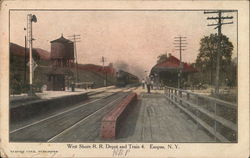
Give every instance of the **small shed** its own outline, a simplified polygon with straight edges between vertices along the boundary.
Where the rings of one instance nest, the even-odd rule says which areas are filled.
[[[58,91],[64,91],[65,89],[65,77],[66,75],[62,70],[58,69],[54,69],[52,68],[47,74],[47,90]]]

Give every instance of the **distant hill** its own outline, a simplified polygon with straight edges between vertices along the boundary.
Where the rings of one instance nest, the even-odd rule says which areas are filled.
[[[50,60],[50,52],[47,51],[40,48],[35,48],[35,49],[39,55],[41,59],[46,60]]]
[[[102,73],[107,72],[107,74],[114,75],[116,71],[115,68],[114,68],[111,66],[104,66],[104,67],[100,65],[90,64],[78,64],[78,68],[81,70],[90,71],[98,73]]]
[[[14,43],[10,43],[10,52],[12,55],[19,56],[24,56],[25,54],[25,49],[24,47]],[[40,48],[33,48],[33,55],[35,56],[39,56],[39,59],[44,60],[49,60],[50,58],[50,52],[47,51]],[[27,58],[29,55],[29,50],[27,47]]]

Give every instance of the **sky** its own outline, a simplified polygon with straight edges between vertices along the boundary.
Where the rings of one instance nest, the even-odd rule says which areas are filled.
[[[203,11],[55,11],[11,11],[10,18],[10,41],[17,44],[24,46],[24,40],[27,14],[35,14],[37,18],[37,23],[33,23],[33,38],[37,39],[33,43],[34,47],[50,51],[50,41],[57,39],[62,35],[66,38],[74,34],[80,35],[80,42],[77,43],[77,49],[78,63],[87,64],[91,63],[101,65],[101,57],[104,56],[106,60],[105,65],[112,63],[115,65],[125,65],[126,69],[132,73],[136,74],[141,77],[145,70],[149,72],[152,67],[156,64],[157,58],[160,54],[169,53],[179,58],[179,52],[174,49],[174,37],[179,36],[185,36],[187,40],[187,48],[182,54],[182,61],[190,63],[194,62],[199,52],[199,44],[201,38],[212,33],[217,33],[217,29],[213,27],[208,27],[207,24],[217,23],[215,21],[206,19],[209,15],[203,13]],[[229,37],[235,48],[233,51],[233,57],[237,56],[237,13],[226,13],[223,15],[234,16],[234,19],[225,21],[226,22],[234,21],[234,24],[226,25],[222,25],[222,33]]]

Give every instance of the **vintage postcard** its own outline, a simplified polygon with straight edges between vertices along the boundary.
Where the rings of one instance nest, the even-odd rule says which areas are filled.
[[[1,107],[0,146],[1,157],[221,157],[244,158],[249,157],[249,1],[110,1],[49,1],[45,0],[31,1],[6,1],[1,2],[1,38],[0,97]]]

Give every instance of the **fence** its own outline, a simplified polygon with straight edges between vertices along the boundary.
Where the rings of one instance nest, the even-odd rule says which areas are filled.
[[[215,141],[226,142],[237,142],[237,130],[238,132],[237,123],[237,105],[214,98],[197,94],[189,91],[178,89],[170,87],[165,87],[165,93],[168,100],[177,106],[196,122],[198,125],[202,127],[207,131],[214,137]]]
[[[82,83],[77,83],[75,84],[77,88],[86,88],[84,89],[92,88],[90,89],[94,88],[94,82],[80,82]]]

